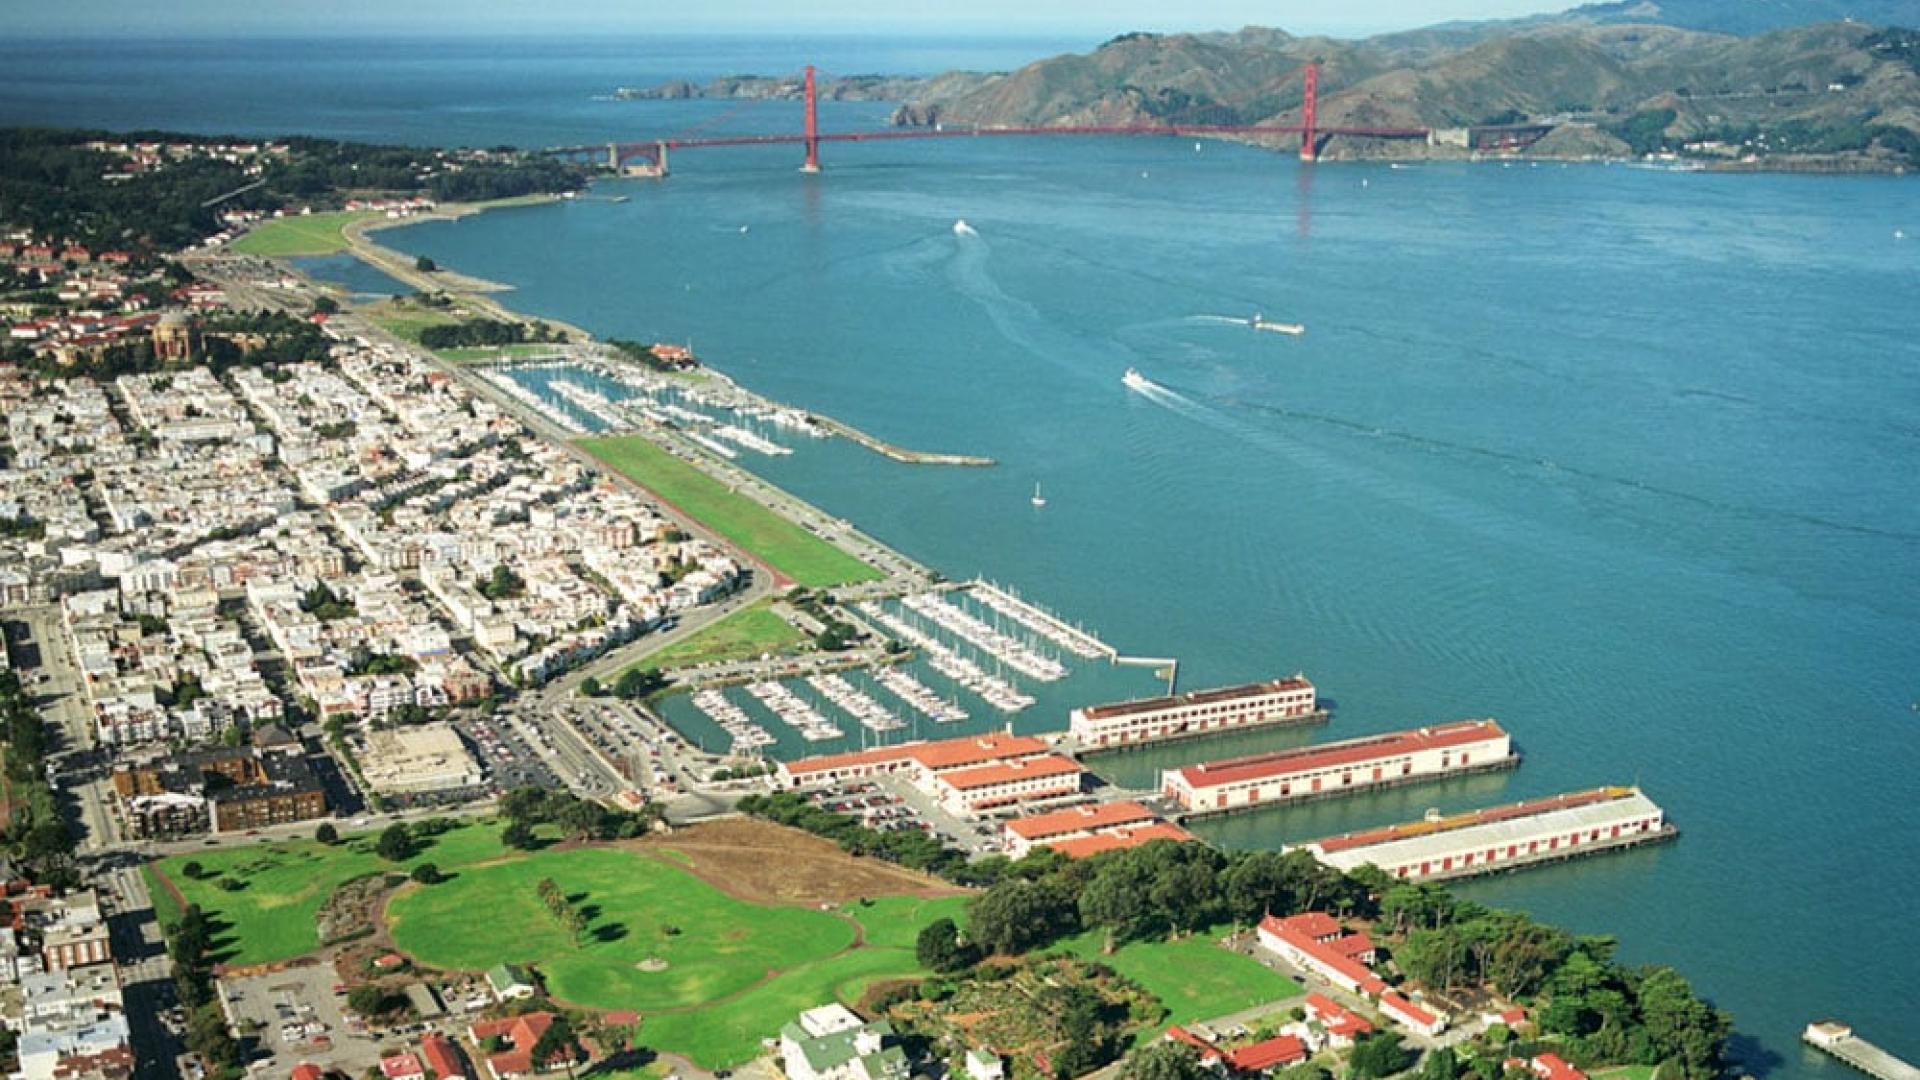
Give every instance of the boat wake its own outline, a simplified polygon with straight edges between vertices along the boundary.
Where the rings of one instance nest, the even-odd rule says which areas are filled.
[[[1243,326],[1249,325],[1250,321],[1248,318],[1213,314],[1195,314],[1187,317],[1188,321]]]

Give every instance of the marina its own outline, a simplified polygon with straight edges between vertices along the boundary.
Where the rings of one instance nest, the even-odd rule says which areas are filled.
[[[920,713],[937,723],[952,723],[966,720],[969,714],[958,706],[942,699],[910,673],[893,666],[882,666],[871,670],[875,681]]]
[[[865,692],[856,688],[840,673],[808,676],[805,682],[834,705],[852,716],[863,727],[877,734],[903,729],[907,724]]]
[[[868,601],[857,605],[860,611],[903,640],[917,647],[925,653],[929,665],[936,671],[978,695],[1002,712],[1017,712],[1032,706],[1037,700],[1000,677],[988,674],[974,662],[902,618],[887,611],[877,602]]]
[[[691,694],[690,702],[725,731],[733,740],[731,747],[733,753],[751,752],[774,745],[777,740],[763,728],[751,721],[745,711],[727,699],[722,691],[715,689],[704,689]]]
[[[1118,651],[1090,633],[984,579],[975,579],[967,588],[983,605],[1019,623],[1032,632],[1084,659],[1114,658]]]
[[[975,646],[1009,668],[1036,680],[1049,682],[1061,679],[1068,673],[1065,665],[1051,657],[1040,654],[1012,636],[996,630],[981,620],[947,601],[941,593],[908,594],[901,603],[910,610]]]
[[[778,682],[763,681],[747,684],[748,693],[809,742],[833,741],[844,737],[844,732],[821,714],[815,707]]]

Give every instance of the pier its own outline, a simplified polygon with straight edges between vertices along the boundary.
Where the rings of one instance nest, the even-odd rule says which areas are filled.
[[[994,707],[1004,712],[1018,712],[1033,705],[1036,700],[1002,679],[988,674],[974,662],[901,618],[886,611],[876,602],[868,601],[858,605],[860,612],[893,634],[919,648],[926,654],[929,664],[936,671],[980,696]]]
[[[977,579],[966,586],[983,605],[1024,626],[1032,632],[1085,659],[1116,659],[1119,651],[1092,634],[983,579]]]
[[[1866,1074],[1879,1080],[1920,1080],[1920,1069],[1854,1034],[1850,1026],[1838,1020],[1825,1020],[1808,1025],[1802,1036],[1803,1041]]]
[[[1279,730],[1328,724],[1331,718],[1330,710],[1318,709],[1300,716],[1282,717],[1229,727],[1193,727],[1145,738],[1103,745],[1089,744],[1069,732],[1061,733],[1061,745],[1063,749],[1081,758],[1091,758],[1134,751],[1160,748],[1177,743],[1218,738],[1261,730]]]
[[[1068,669],[1059,661],[1039,653],[1012,637],[996,630],[964,610],[947,602],[939,592],[906,595],[901,601],[908,609],[973,645],[1013,670],[1039,681],[1055,681],[1065,677]]]

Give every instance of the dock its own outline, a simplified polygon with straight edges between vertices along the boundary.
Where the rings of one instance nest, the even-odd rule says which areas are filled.
[[[1177,743],[1214,739],[1263,731],[1280,730],[1323,725],[1331,720],[1331,711],[1324,709],[1316,709],[1303,715],[1251,722],[1230,727],[1189,728],[1147,738],[1116,743],[1104,746],[1083,744],[1069,733],[1061,733],[1062,745],[1077,756],[1088,759],[1137,751],[1159,749]]]
[[[1809,1024],[1802,1036],[1803,1041],[1866,1074],[1879,1080],[1920,1080],[1920,1069],[1854,1034],[1850,1026],[1838,1020],[1825,1020]]]
[[[1342,797],[1362,792],[1371,793],[1419,784],[1434,783],[1468,776],[1517,769],[1523,757],[1515,752],[1503,758],[1440,772],[1396,777],[1344,787],[1329,788],[1318,791],[1307,791],[1287,796],[1263,799],[1254,803],[1244,803],[1222,808],[1201,808],[1177,811],[1171,818],[1180,824]]]

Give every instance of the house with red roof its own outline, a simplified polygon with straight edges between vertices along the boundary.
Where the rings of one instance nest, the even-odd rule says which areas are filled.
[[[1587,1074],[1569,1063],[1555,1053],[1547,1052],[1534,1057],[1527,1063],[1529,1071],[1542,1080],[1587,1080]]]
[[[472,1074],[464,1055],[453,1041],[434,1031],[422,1037],[422,1053],[436,1080],[472,1080]]]
[[[1413,1002],[1394,990],[1387,990],[1380,995],[1378,1006],[1384,1015],[1417,1033],[1428,1036],[1438,1035],[1446,1026],[1443,1018]],[[1552,1078],[1552,1080],[1571,1080],[1571,1078]]]
[[[1348,934],[1338,922],[1325,912],[1309,912],[1283,918],[1268,915],[1258,926],[1257,935],[1261,945],[1298,967],[1315,973],[1350,992],[1370,997],[1380,994],[1388,986],[1367,967],[1374,958],[1373,945],[1364,934]]]
[[[1183,1043],[1194,1048],[1203,1064],[1213,1064],[1221,1061],[1224,1056],[1212,1043],[1180,1025],[1172,1025],[1165,1031],[1164,1038],[1168,1040]]]
[[[486,1045],[488,1041],[497,1037],[505,1044],[505,1048],[488,1056],[486,1060],[488,1071],[495,1080],[505,1080],[563,1066],[574,1053],[573,1047],[557,1051],[545,1062],[536,1065],[532,1060],[532,1050],[555,1020],[554,1014],[545,1010],[507,1018],[476,1023],[469,1027],[469,1036],[478,1045]]]
[[[1309,1055],[1306,1045],[1299,1037],[1283,1034],[1231,1051],[1226,1055],[1225,1062],[1233,1073],[1243,1076],[1264,1076],[1272,1072],[1304,1061]]]
[[[426,1074],[419,1056],[411,1052],[403,1052],[381,1057],[380,1070],[385,1080],[425,1080]]]
[[[291,1071],[291,1080],[324,1080],[325,1072],[318,1066],[312,1063],[302,1062]]]
[[[1373,1025],[1363,1017],[1319,993],[1311,993],[1306,999],[1304,1009],[1307,1020],[1318,1027],[1325,1039],[1327,1046],[1337,1049],[1351,1046],[1361,1036],[1373,1033]]]

